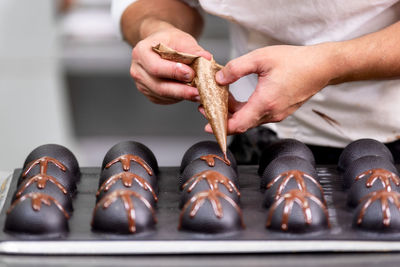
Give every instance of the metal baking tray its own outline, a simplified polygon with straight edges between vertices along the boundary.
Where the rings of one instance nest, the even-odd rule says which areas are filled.
[[[239,166],[239,176],[241,196],[241,207],[246,228],[239,232],[228,234],[195,234],[177,230],[180,211],[179,206],[180,192],[178,186],[178,167],[160,167],[159,182],[160,191],[157,209],[157,215],[158,223],[154,232],[144,234],[122,235],[104,234],[92,232],[90,225],[93,209],[95,205],[95,194],[98,184],[100,168],[85,167],[81,169],[82,174],[78,189],[78,193],[73,201],[74,211],[69,223],[70,231],[68,235],[59,239],[44,239],[39,237],[35,238],[23,239],[3,232],[6,213],[14,193],[21,170],[17,169],[10,178],[8,186],[3,183],[3,193],[8,192],[0,213],[0,253],[7,254],[69,255],[119,255],[152,254],[199,254],[278,253],[301,252],[367,252],[400,251],[400,234],[382,234],[363,232],[352,228],[351,223],[353,216],[352,211],[346,207],[346,193],[342,190],[341,179],[336,170],[335,166],[318,166],[317,171],[324,191],[329,213],[331,227],[327,230],[310,234],[294,234],[277,232],[266,229],[267,210],[262,207],[263,194],[259,190],[260,179],[256,172],[258,166]]]

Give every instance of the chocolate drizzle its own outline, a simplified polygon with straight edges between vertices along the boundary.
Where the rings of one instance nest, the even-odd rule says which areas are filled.
[[[382,184],[382,185],[388,192],[392,191],[391,180],[396,186],[400,186],[400,178],[394,173],[385,169],[379,168],[374,168],[376,169],[371,169],[364,172],[357,176],[355,180],[357,181],[368,175],[370,175],[369,176],[365,184],[369,189],[378,179]]]
[[[46,156],[44,156],[29,163],[26,170],[23,172],[22,177],[26,177],[30,170],[37,165],[41,166],[40,167],[40,174],[47,174],[48,164],[51,163],[52,163],[65,173],[66,169],[66,168],[61,162],[54,158]]]
[[[231,163],[227,157],[225,153],[224,156],[224,158],[221,158],[220,156],[213,154],[207,154],[209,155],[204,155],[200,157],[200,159],[206,161],[206,162],[210,168],[215,166],[215,159],[218,159],[225,163],[226,165],[230,166],[231,164]]]
[[[158,199],[152,187],[147,180],[143,178],[136,174],[128,172],[121,172],[119,173],[114,175],[108,178],[100,187],[96,194],[97,197],[101,192],[103,189],[105,193],[106,192],[111,188],[111,186],[117,182],[117,180],[121,180],[124,186],[128,188],[132,186],[133,182],[134,181],[140,185],[144,190],[149,191],[151,192],[155,201],[159,200]]]
[[[96,211],[101,205],[103,209],[106,209],[113,203],[117,200],[121,199],[128,218],[129,231],[132,233],[136,233],[136,214],[135,207],[133,201],[130,197],[134,197],[138,199],[143,202],[146,207],[151,211],[153,218],[154,222],[158,222],[155,216],[155,211],[151,205],[143,196],[136,192],[128,190],[123,189],[117,190],[106,195],[102,198],[96,206],[94,211],[93,218]],[[93,219],[92,222],[93,225]]]
[[[220,173],[215,171],[207,170],[205,170],[195,175],[188,180],[182,187],[182,189],[192,182],[194,182],[188,187],[187,192],[191,192],[194,188],[201,180],[205,180],[208,184],[211,190],[215,191],[219,189],[219,184],[221,184],[225,186],[230,193],[231,191],[231,194],[234,190],[239,197],[240,193],[238,189],[232,181]]]
[[[68,192],[64,186],[55,178],[46,174],[37,174],[29,179],[26,183],[24,183],[22,187],[17,191],[16,196],[16,197],[20,197],[22,194],[31,184],[36,183],[38,189],[43,189],[46,187],[47,181],[49,181],[54,184],[66,195]]]
[[[57,208],[62,212],[67,219],[69,219],[69,215],[63,207],[56,199],[49,195],[40,193],[33,192],[22,196],[14,201],[11,205],[7,212],[8,213],[10,213],[14,208],[17,204],[25,200],[26,199],[31,198],[32,209],[36,211],[40,211],[42,203],[48,206],[50,206],[53,202]]]
[[[323,209],[329,225],[329,220],[327,208],[322,201],[312,194],[308,192],[297,189],[294,189],[284,194],[277,200],[273,204],[270,209],[267,221],[267,227],[271,227],[272,219],[273,215],[278,206],[284,201],[284,204],[281,225],[281,229],[284,231],[287,231],[289,227],[289,219],[294,203],[297,203],[302,210],[306,224],[309,225],[312,223],[312,214],[309,202],[310,199]]]
[[[124,154],[126,155],[122,155],[116,158],[110,162],[105,166],[106,169],[110,168],[112,165],[118,162],[121,162],[122,166],[124,171],[129,171],[130,169],[130,165],[131,161],[133,161],[137,163],[143,167],[151,177],[153,174],[151,167],[140,157],[135,155],[129,154]]]
[[[234,207],[238,214],[239,214],[242,228],[246,227],[244,226],[242,212],[239,206],[235,202],[235,201],[228,196],[224,194],[218,190],[214,189],[215,190],[211,190],[200,192],[193,196],[184,206],[181,212],[180,217],[178,229],[181,229],[183,215],[190,205],[192,205],[190,209],[189,214],[190,218],[194,218],[198,211],[202,207],[207,199],[212,205],[215,216],[220,220],[223,216],[223,212],[222,205],[219,198],[225,199],[229,203]]]
[[[400,212],[400,194],[397,192],[384,190],[375,191],[370,193],[360,201],[367,199],[363,205],[359,213],[357,220],[358,225],[362,224],[363,219],[367,210],[372,203],[376,201],[380,200],[383,218],[383,225],[387,227],[390,226],[391,218],[390,206],[389,201],[393,203]]]
[[[306,192],[307,190],[306,184],[305,182],[305,178],[309,179],[312,182],[318,187],[320,191],[322,196],[323,196],[323,190],[320,184],[311,176],[310,175],[299,170],[289,170],[289,171],[282,173],[275,178],[267,185],[267,189],[271,188],[274,184],[276,184],[279,180],[283,178],[276,192],[274,199],[277,200],[281,197],[282,193],[286,186],[289,181],[293,179],[296,183],[299,190],[302,191]]]

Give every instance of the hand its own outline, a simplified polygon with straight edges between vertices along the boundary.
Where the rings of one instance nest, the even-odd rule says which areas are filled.
[[[329,50],[325,49],[323,45],[319,46],[282,46],[267,47],[253,51],[243,56],[231,61],[220,71],[216,75],[216,81],[223,86],[234,82],[240,78],[249,74],[254,73],[258,74],[258,83],[256,89],[250,97],[247,102],[238,102],[232,97],[229,98],[229,108],[228,129],[228,134],[232,134],[243,133],[249,129],[265,123],[281,121],[298,109],[304,103],[311,97],[327,85],[331,79],[329,59]],[[212,132],[210,125],[208,123],[204,129],[208,132]]]
[[[133,49],[132,54],[132,61],[130,71],[131,76],[134,78],[137,88],[141,92],[151,101],[158,104],[171,104],[176,103],[182,100],[199,101],[199,96],[196,88],[186,85],[185,83],[191,82],[194,76],[194,71],[187,65],[162,59],[159,55],[152,51],[152,47],[159,43],[163,43],[168,46],[178,51],[182,52],[189,53],[211,59],[211,54],[200,47],[195,39],[190,35],[166,23],[160,23],[158,29],[150,34],[148,37],[139,42]]]

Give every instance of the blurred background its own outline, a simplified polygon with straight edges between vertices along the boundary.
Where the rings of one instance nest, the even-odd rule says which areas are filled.
[[[117,38],[110,14],[110,0],[0,0],[0,170],[11,170],[22,167],[23,162],[30,151],[39,145],[47,143],[58,143],[70,148],[75,154],[82,166],[100,166],[103,156],[112,145],[122,140],[135,140],[144,143],[154,152],[161,166],[171,166],[178,165],[186,149],[197,141],[215,138],[203,131],[206,121],[197,111],[197,104],[185,102],[170,106],[161,106],[153,104],[138,92],[129,74],[131,47]],[[216,17],[205,15],[206,26],[199,44],[211,52],[219,63],[225,64],[229,59],[228,25]]]

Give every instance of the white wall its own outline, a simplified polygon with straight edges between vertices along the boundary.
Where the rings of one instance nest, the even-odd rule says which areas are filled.
[[[28,153],[35,147],[42,144],[56,142],[72,148],[68,113],[64,99],[65,95],[58,57],[58,44],[56,30],[54,0],[0,0],[0,170],[10,170],[21,167]]]

